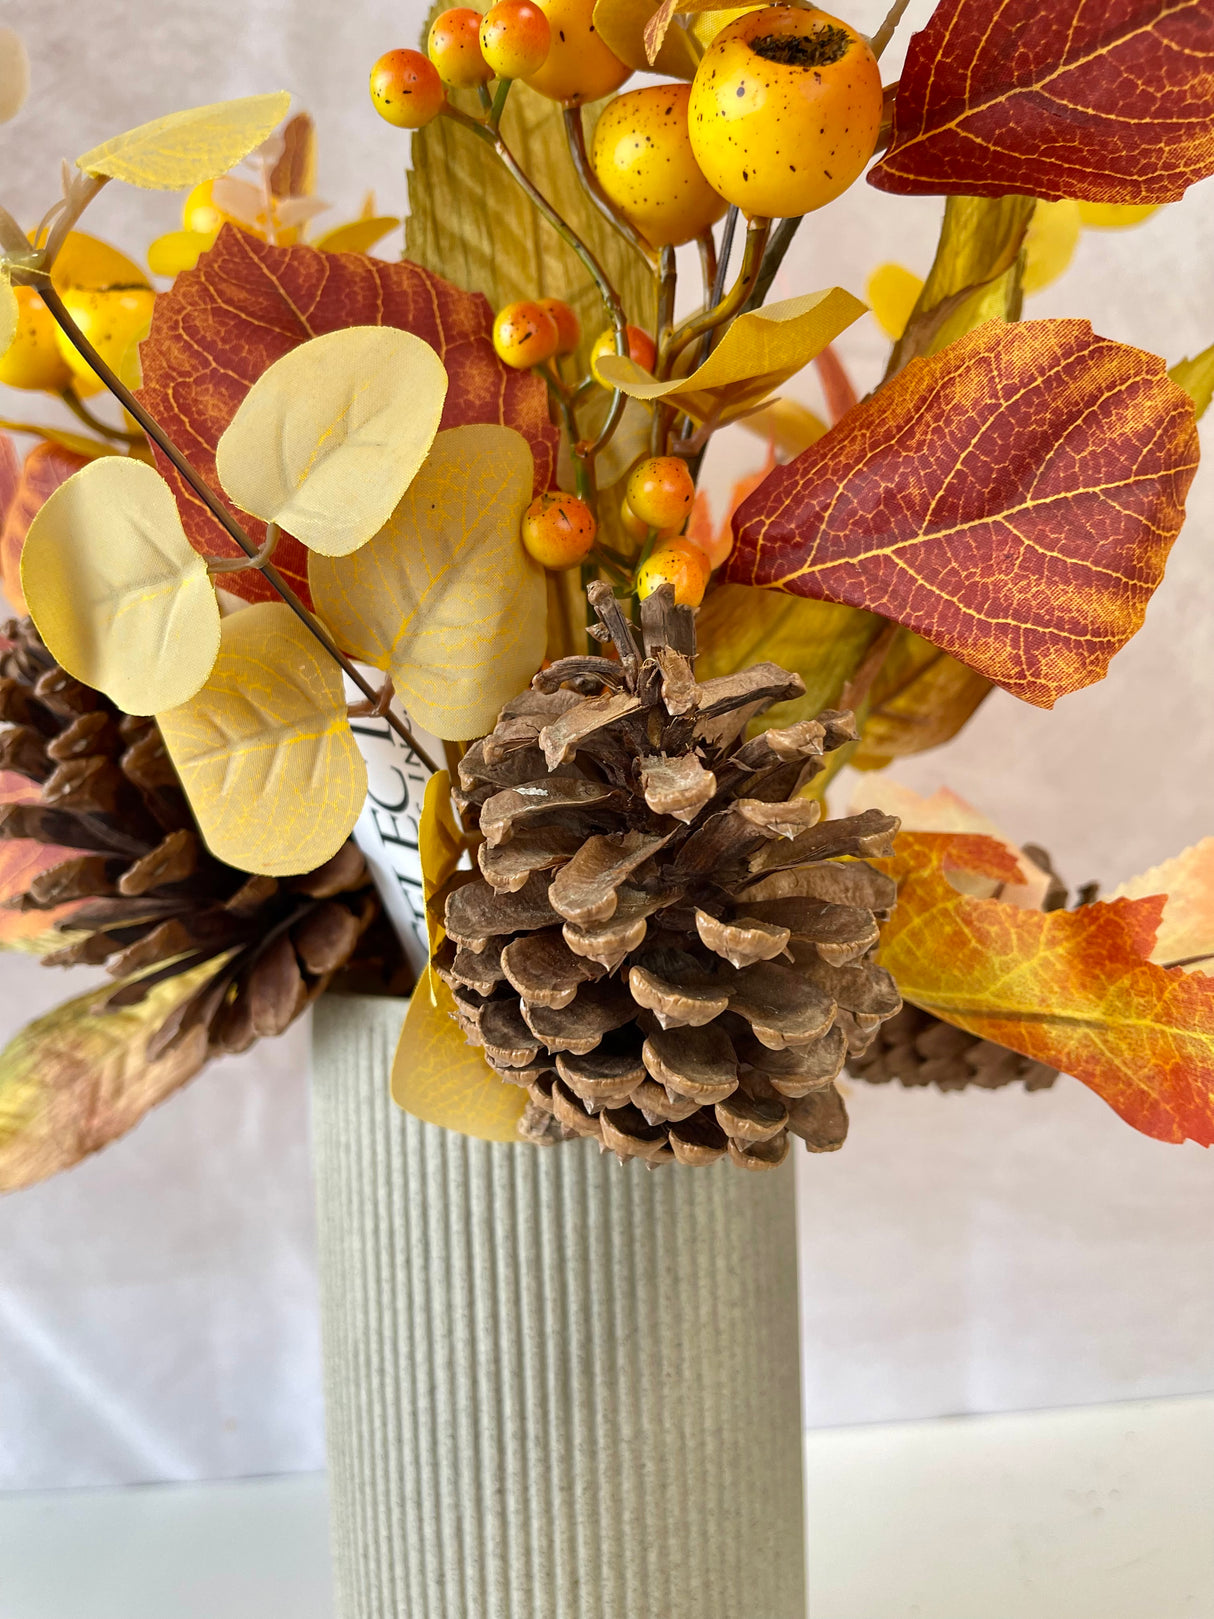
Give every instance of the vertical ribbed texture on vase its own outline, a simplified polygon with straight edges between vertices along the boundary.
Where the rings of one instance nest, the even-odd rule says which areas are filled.
[[[403,1116],[389,1100],[388,1075],[405,1003],[327,995],[315,1011],[313,1122],[318,1194],[328,1441],[339,1619],[804,1619],[801,1427],[792,1164],[761,1175],[721,1164],[705,1170],[621,1166],[585,1140],[549,1148],[482,1143]]]

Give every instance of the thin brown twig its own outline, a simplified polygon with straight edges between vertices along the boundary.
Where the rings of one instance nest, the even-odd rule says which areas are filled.
[[[894,0],[882,23],[869,42],[874,56],[879,59],[890,42],[909,4],[909,0]]]

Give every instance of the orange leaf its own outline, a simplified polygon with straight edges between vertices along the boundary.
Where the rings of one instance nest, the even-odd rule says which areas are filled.
[[[436,349],[450,376],[441,428],[494,422],[514,428],[528,440],[535,462],[536,490],[545,489],[553,482],[558,431],[549,423],[546,389],[538,376],[509,370],[498,361],[491,342],[492,312],[484,296],[464,292],[419,266],[299,246],[277,248],[227,225],[194,270],[179,274],[171,290],[158,297],[151,332],[139,350],[143,374],[142,401],[220,497],[215,464],[217,442],[254,382],[274,362],[310,338],[355,325],[389,325],[413,332]],[[204,553],[235,557],[237,547],[157,452],[159,464],[175,491],[188,537]],[[291,536],[281,538],[274,565],[305,601],[310,603],[305,549]],[[225,587],[250,601],[278,599],[259,571],[249,570],[225,576]],[[248,517],[243,525],[260,543],[264,526]]]
[[[1134,899],[1161,894],[1167,896],[1167,903],[1150,958],[1161,965],[1192,965],[1199,971],[1214,977],[1214,837],[1208,837],[1177,856],[1120,885],[1108,897]]]
[[[0,531],[2,531],[6,515],[19,485],[21,473],[21,464],[11,437],[5,432],[0,432]]]
[[[878,188],[901,193],[1026,194],[1045,199],[1117,203],[1164,203],[1180,198],[1188,186],[1214,172],[1214,27],[1209,0],[998,0],[942,0],[925,28],[912,38],[897,93],[892,146],[869,176]]]
[[[1110,659],[1138,629],[1180,524],[1199,453],[1192,402],[1155,356],[1097,336],[1083,320],[1050,320],[1010,324],[989,322],[929,358],[915,360],[796,460],[775,471],[735,515],[736,544],[725,577],[867,609],[905,625],[1005,689],[1041,707],[1104,676]]]
[[[899,884],[897,908],[882,932],[880,960],[893,974],[904,997],[946,1021],[1076,1076],[1137,1129],[1160,1140],[1214,1145],[1214,979],[1160,967],[1148,960],[1165,905],[1164,895],[1043,913],[961,894],[948,879],[947,870],[1013,881],[1017,862],[1005,846],[983,836],[911,832],[898,835],[895,858],[882,863]]]
[[[26,457],[16,489],[1,516],[0,535],[0,581],[6,598],[17,612],[25,613],[25,602],[20,583],[20,556],[30,524],[52,493],[73,474],[88,464],[87,459],[47,440],[38,444]]]

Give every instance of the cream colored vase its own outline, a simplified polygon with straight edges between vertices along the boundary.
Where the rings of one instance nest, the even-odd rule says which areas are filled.
[[[621,1166],[585,1141],[549,1148],[480,1143],[401,1115],[388,1096],[389,1068],[405,1002],[325,996],[314,1024],[314,1117],[332,1522],[338,1619],[806,1619],[793,1170],[751,1175],[723,1163],[706,1170]]]

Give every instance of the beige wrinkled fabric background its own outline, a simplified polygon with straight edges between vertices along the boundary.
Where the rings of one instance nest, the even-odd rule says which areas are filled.
[[[806,1422],[830,1424],[1199,1391],[1214,1388],[1214,1166],[1200,1149],[1167,1147],[1134,1134],[1081,1085],[1065,1079],[1051,1093],[946,1096],[856,1088],[848,1147],[833,1158],[800,1157]],[[301,1030],[213,1069],[116,1146],[58,1180],[0,1202],[0,1489],[238,1475],[322,1466],[314,1245],[307,1143],[306,1037]],[[364,90],[370,62],[391,45],[416,43],[421,3],[217,0],[202,8],[170,0],[6,0],[2,20],[25,36],[33,59],[33,98],[17,122],[0,129],[0,201],[30,225],[55,196],[59,161],[122,129],[185,105],[287,86],[320,124],[320,192],[347,218],[372,186],[384,212],[403,208],[404,139],[373,117]],[[895,772],[925,792],[946,782],[1001,822],[1012,837],[1046,843],[1073,883],[1095,876],[1109,887],[1214,830],[1214,541],[1214,466],[1198,475],[1186,528],[1143,630],[1100,685],[1043,713],[996,693],[960,740]],[[1030,315],[1086,315],[1102,333],[1178,359],[1213,340],[1214,188],[1207,184],[1133,233],[1085,234],[1067,277],[1030,302]],[[803,226],[774,297],[838,282],[859,293],[875,264],[892,257],[923,273],[930,262],[940,204],[888,197],[863,185]],[[88,227],[135,254],[176,221],[179,199],[112,187],[89,215]],[[18,957],[0,957],[0,1034],[84,985]],[[866,318],[839,345],[862,387],[878,377],[885,342]],[[720,442],[713,489],[759,463],[762,447],[736,430]],[[31,416],[42,402],[0,390],[0,413]],[[858,0],[847,15],[871,30],[884,10],[881,0]],[[916,0],[909,20],[921,23],[931,4]],[[812,378],[793,390],[815,403]]]

